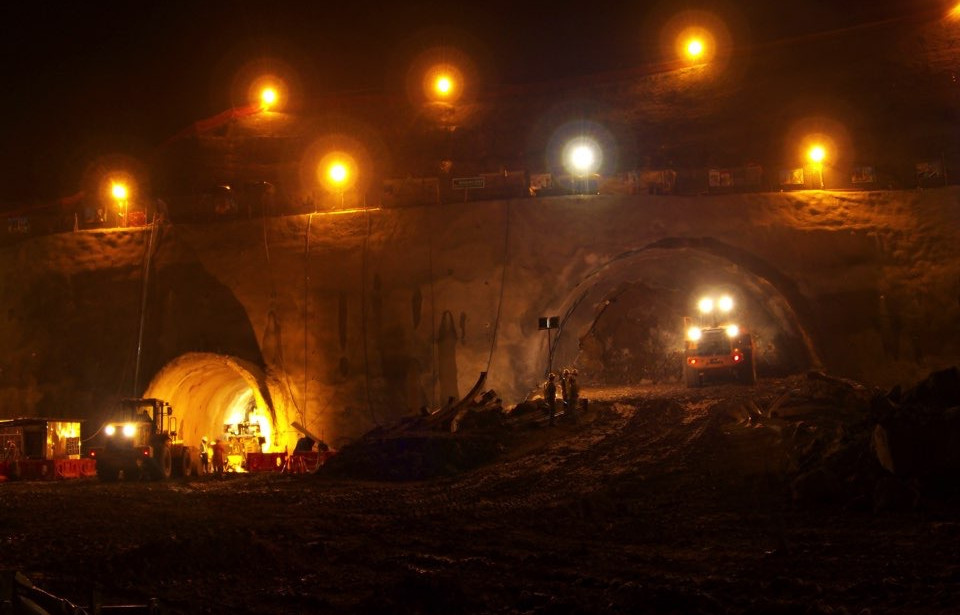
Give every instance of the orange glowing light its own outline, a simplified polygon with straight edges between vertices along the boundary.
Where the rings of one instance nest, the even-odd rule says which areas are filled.
[[[950,10],[947,16],[951,20],[956,21],[960,21],[960,3],[958,3]]]
[[[113,183],[111,187],[111,194],[116,200],[121,201],[125,201],[128,197],[129,193],[128,189],[125,184],[119,183]]]
[[[447,96],[452,91],[453,85],[452,80],[447,75],[442,75],[437,77],[434,88],[437,93],[442,96]]]
[[[705,49],[704,41],[695,38],[688,41],[685,48],[686,55],[691,59],[698,59],[703,56]]]
[[[261,103],[264,109],[268,109],[274,105],[275,105],[279,97],[277,90],[272,87],[267,87],[262,90],[260,95]]]
[[[706,63],[712,61],[717,51],[718,41],[710,29],[697,25],[688,25],[675,34],[674,45],[675,53],[682,59],[691,63]]]
[[[349,175],[349,172],[347,166],[341,162],[335,162],[330,165],[327,173],[328,177],[333,184],[338,185],[345,183]]]
[[[456,102],[461,96],[464,82],[463,73],[455,65],[448,63],[441,63],[430,68],[424,73],[422,85],[424,94],[428,100],[440,101],[452,103]]]
[[[826,156],[826,152],[824,147],[819,145],[814,145],[809,149],[808,154],[809,159],[813,162],[818,164],[823,162]]]

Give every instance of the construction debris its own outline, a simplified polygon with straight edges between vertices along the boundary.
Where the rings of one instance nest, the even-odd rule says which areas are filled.
[[[494,459],[502,450],[502,435],[505,424],[505,415],[501,400],[494,391],[480,392],[486,379],[486,372],[482,372],[472,390],[462,399],[431,412],[426,411],[417,416],[406,418],[391,426],[379,426],[366,434],[357,441],[343,447],[322,469],[323,474],[375,480],[422,480],[438,476],[450,475],[477,467]]]
[[[931,373],[926,379],[905,392],[896,387],[889,394],[875,398],[872,406],[873,418],[876,424],[873,431],[873,444],[877,459],[884,468],[896,476],[919,479],[932,478],[960,471],[960,370],[955,367]]]

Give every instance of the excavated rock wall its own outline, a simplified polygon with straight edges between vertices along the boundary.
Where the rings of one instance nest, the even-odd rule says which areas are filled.
[[[921,191],[852,193],[815,192],[688,197],[653,196],[563,197],[166,226],[157,234],[146,296],[142,341],[139,337],[143,262],[150,233],[144,230],[85,231],[31,239],[0,249],[0,414],[83,417],[94,430],[118,396],[175,390],[178,382],[189,382],[193,392],[181,395],[179,404],[204,403],[182,411],[205,416],[194,423],[216,425],[218,397],[202,387],[257,385],[267,404],[284,407],[277,421],[297,420],[335,445],[381,423],[466,393],[482,371],[507,405],[518,402],[539,383],[548,364],[579,366],[582,381],[603,381],[613,369],[629,371],[636,348],[617,339],[629,335],[657,341],[656,348],[682,350],[682,323],[698,293],[715,288],[734,289],[742,306],[739,316],[755,332],[764,376],[820,365],[835,374],[878,384],[905,382],[960,360],[960,246],[960,188]],[[563,322],[551,356],[537,317],[559,314]],[[141,365],[134,387],[138,345]]]

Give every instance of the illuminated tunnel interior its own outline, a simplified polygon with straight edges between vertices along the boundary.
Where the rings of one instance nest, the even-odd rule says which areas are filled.
[[[698,318],[697,301],[701,296],[727,294],[735,299],[735,307],[729,318],[753,334],[759,376],[777,376],[796,372],[820,364],[814,343],[790,293],[789,283],[776,272],[765,271],[750,259],[724,252],[720,244],[661,243],[618,256],[586,276],[568,297],[563,306],[562,326],[555,344],[551,364],[555,370],[574,365],[593,383],[625,384],[676,379],[681,375],[685,332],[684,317]]]
[[[271,382],[261,368],[233,357],[211,353],[187,353],[168,363],[153,379],[143,397],[155,397],[171,402],[178,432],[187,445],[199,446],[202,437],[206,435],[211,443],[218,437],[237,446],[246,446],[247,451],[256,446],[264,452],[292,449],[297,437],[289,425],[288,410],[293,407],[289,396],[278,383]]]

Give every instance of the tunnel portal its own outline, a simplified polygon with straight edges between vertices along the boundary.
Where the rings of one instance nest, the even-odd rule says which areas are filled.
[[[187,353],[170,362],[153,378],[144,395],[167,400],[172,406],[178,431],[187,445],[199,446],[202,437],[207,436],[211,442],[218,438],[225,439],[230,437],[230,426],[246,422],[258,424],[263,451],[291,450],[298,436],[290,427],[290,422],[295,419],[293,397],[280,383],[267,377],[262,368],[233,357],[211,353]]]
[[[671,243],[667,241],[619,255],[586,275],[567,297],[563,305],[562,327],[554,345],[550,364],[554,370],[575,365],[589,382],[597,384],[638,384],[644,381],[676,381],[681,376],[685,334],[684,317],[697,318],[696,305],[700,296],[730,294],[736,303],[730,318],[752,333],[755,340],[758,371],[762,376],[784,375],[818,365],[819,361],[813,340],[790,295],[790,281],[777,272],[770,271],[722,245],[692,245],[687,242]]]

